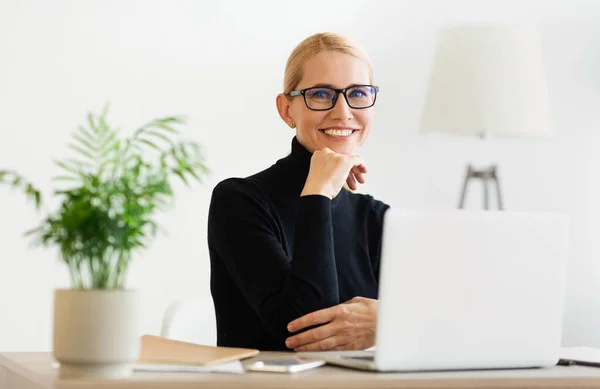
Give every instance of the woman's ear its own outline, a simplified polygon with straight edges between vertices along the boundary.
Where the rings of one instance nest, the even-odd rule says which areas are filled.
[[[280,116],[283,121],[291,128],[295,128],[296,124],[293,118],[290,116],[291,112],[291,108],[289,99],[282,93],[277,96],[276,101],[277,109]]]

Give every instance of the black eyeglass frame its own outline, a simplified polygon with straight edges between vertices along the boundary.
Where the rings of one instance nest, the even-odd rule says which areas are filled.
[[[339,89],[328,87],[323,86],[323,87],[316,86],[307,88],[300,90],[296,90],[288,92],[287,95],[291,97],[302,95],[307,108],[314,111],[325,111],[330,110],[334,108],[337,102],[339,94],[342,93],[346,102],[350,108],[355,109],[366,109],[374,106],[376,101],[379,90],[379,86],[364,84],[359,85],[353,85],[347,88]],[[332,102],[332,106],[328,108],[317,109],[309,107],[309,106],[306,100],[306,91],[310,90],[313,89],[326,89],[331,90],[336,92]],[[368,106],[364,107],[355,107],[351,105],[348,98],[346,91],[358,87],[372,87],[375,91],[375,95],[372,104]]]

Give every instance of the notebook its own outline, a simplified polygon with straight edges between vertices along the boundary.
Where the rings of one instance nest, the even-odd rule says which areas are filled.
[[[248,358],[258,355],[259,350],[253,349],[208,346],[185,342],[152,335],[142,335],[140,345],[140,355],[137,365],[151,364],[156,365],[180,365],[203,366],[211,366]]]
[[[245,369],[243,365],[238,359],[234,361],[228,362],[216,365],[185,365],[163,364],[133,364],[133,371],[150,372],[167,372],[200,373],[218,373],[241,374],[245,373]]]

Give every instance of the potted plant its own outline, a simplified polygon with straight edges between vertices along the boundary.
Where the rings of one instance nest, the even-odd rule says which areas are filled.
[[[173,180],[180,180],[186,185],[193,181],[201,182],[207,171],[199,144],[189,141],[176,141],[177,126],[186,123],[182,117],[167,117],[153,120],[136,130],[128,137],[121,137],[120,131],[108,126],[106,105],[100,115],[88,114],[86,127],[80,126],[73,136],[69,146],[76,153],[74,158],[55,161],[62,173],[53,179],[70,184],[52,192],[60,199],[58,209],[50,214],[35,228],[24,233],[32,238],[35,245],[57,248],[62,262],[68,267],[72,288],[55,290],[54,305],[53,355],[60,364],[60,374],[64,377],[122,377],[130,374],[132,365],[139,357],[138,298],[137,292],[125,288],[127,271],[133,256],[147,247],[160,228],[154,217],[173,203]],[[0,170],[0,183],[6,183],[23,190],[39,209],[43,202],[40,191],[15,171]]]

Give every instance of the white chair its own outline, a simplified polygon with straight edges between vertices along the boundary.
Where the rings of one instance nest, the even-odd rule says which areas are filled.
[[[171,304],[166,311],[163,317],[161,332],[161,336],[166,338],[198,344],[216,346],[216,322],[213,301],[209,298],[191,298],[177,301]]]

